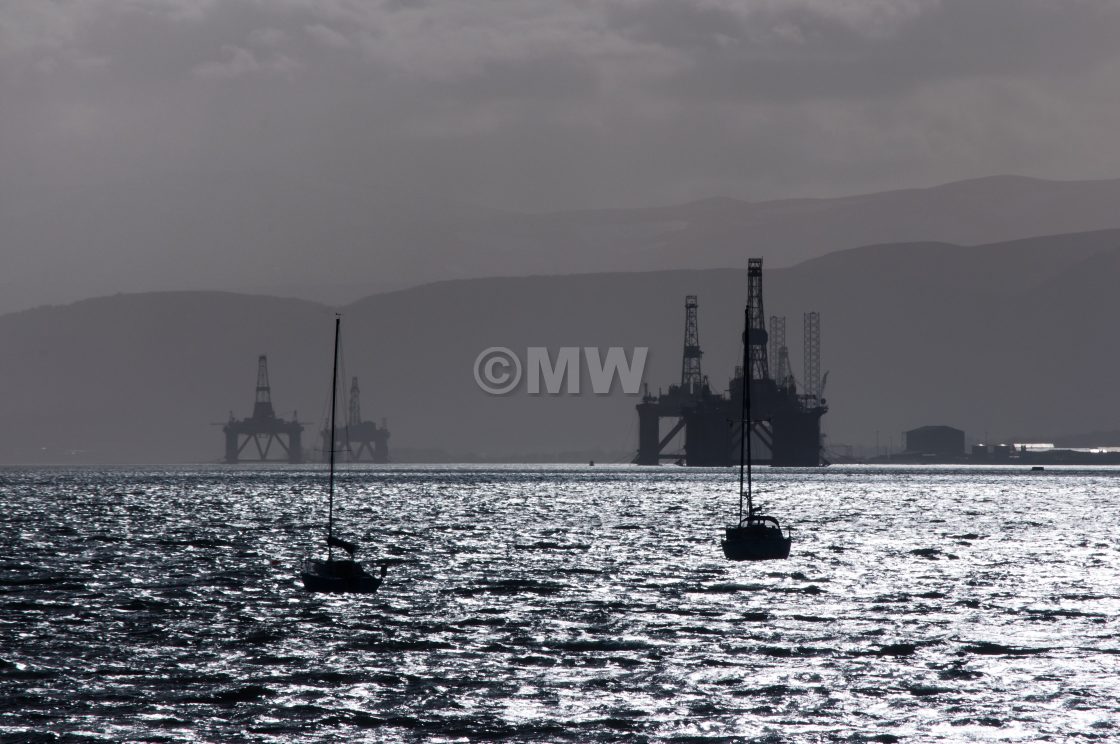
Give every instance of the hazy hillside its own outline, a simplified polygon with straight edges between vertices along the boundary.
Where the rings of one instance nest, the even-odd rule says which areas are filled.
[[[792,199],[754,203],[719,198],[667,207],[524,214],[433,203],[422,207],[323,184],[297,186],[276,184],[265,197],[218,182],[201,198],[148,184],[103,192],[60,191],[38,201],[0,203],[6,273],[0,280],[0,312],[124,291],[221,289],[344,303],[371,293],[445,279],[621,271],[716,268],[738,264],[745,253],[765,253],[772,267],[787,266],[838,250],[878,243],[930,240],[966,245],[1107,228],[1120,228],[1120,180],[1059,182],[1002,175],[926,188],[827,199]]]
[[[1112,342],[1120,300],[1113,284],[1120,275],[1120,229],[968,248],[938,243],[875,246],[840,252],[787,269],[766,271],[766,312],[788,316],[795,371],[800,374],[801,312],[822,311],[824,368],[829,370],[827,432],[835,442],[897,441],[901,430],[927,423],[953,424],[978,437],[1026,432],[1060,434],[1115,430],[1120,416],[1120,389],[1114,384],[1120,353]],[[472,362],[485,347],[648,345],[651,349],[646,379],[655,390],[679,377],[684,294],[699,294],[704,368],[716,387],[724,387],[736,357],[746,271],[721,269],[453,281],[376,295],[343,308],[345,373],[361,377],[365,416],[389,419],[393,448],[431,448],[493,456],[587,450],[626,451],[636,447],[635,399],[623,395],[567,397],[486,395],[475,386]],[[320,427],[328,393],[332,310],[309,302],[219,293],[160,293],[118,296],[0,316],[0,461],[205,461],[221,457],[221,432],[210,424],[251,411],[257,354],[269,354],[276,411]]]

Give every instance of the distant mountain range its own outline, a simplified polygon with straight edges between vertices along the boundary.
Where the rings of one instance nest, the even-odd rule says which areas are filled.
[[[934,242],[881,245],[841,251],[765,274],[766,311],[787,316],[795,374],[801,371],[801,313],[817,309],[823,316],[823,368],[830,370],[825,430],[833,443],[899,442],[901,431],[927,423],[962,427],[972,439],[996,439],[1024,432],[1061,436],[1120,428],[1120,349],[1114,341],[1120,316],[1120,230],[1104,230],[967,247]],[[725,268],[458,280],[372,295],[343,307],[345,374],[360,377],[364,416],[389,421],[392,448],[503,459],[547,453],[627,452],[636,448],[636,399],[617,392],[608,396],[490,396],[476,388],[473,361],[486,347],[649,346],[646,380],[655,391],[680,377],[684,294],[699,294],[704,369],[716,388],[724,388],[737,359],[746,270]],[[308,421],[311,444],[327,409],[333,309],[304,300],[210,292],[168,292],[120,295],[0,316],[0,462],[182,462],[218,460],[222,452],[219,422],[251,412],[257,354],[269,354],[276,412]],[[729,265],[741,266],[756,252],[745,243]]]
[[[1120,227],[1120,180],[1061,182],[1011,176],[997,176],[936,186],[838,198],[779,200],[753,203],[719,197],[676,206],[524,214],[443,204],[425,204],[350,191],[326,184],[266,184],[255,194],[218,181],[202,198],[152,184],[117,185],[97,192],[55,192],[38,199],[0,203],[5,272],[0,279],[0,312],[127,291],[211,289],[289,296],[339,305],[373,293],[448,279],[530,275],[717,268],[742,265],[746,255],[765,255],[772,267],[786,267],[836,251],[880,243],[936,241],[965,245]]]

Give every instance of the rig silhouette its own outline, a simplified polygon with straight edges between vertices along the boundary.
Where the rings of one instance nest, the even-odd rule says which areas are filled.
[[[255,403],[252,416],[236,420],[231,410],[228,422],[223,425],[225,440],[225,462],[232,464],[243,462],[286,462],[296,464],[304,461],[302,445],[303,422],[299,422],[297,413],[289,420],[278,418],[272,405],[267,356],[262,354],[258,359],[258,368]],[[334,451],[351,462],[389,463],[388,442],[390,435],[384,419],[379,427],[375,422],[362,420],[358,378],[354,376],[350,390],[349,414],[345,425],[335,428]],[[320,431],[324,460],[332,448],[327,426]]]
[[[388,440],[390,435],[384,418],[380,427],[372,421],[363,421],[361,416],[360,393],[358,378],[353,376],[350,391],[348,416],[346,424],[335,429],[333,446],[336,453],[341,453],[348,461],[357,462],[385,463],[389,462]],[[331,442],[329,436],[329,426],[321,430],[322,448],[325,460],[331,450]]]
[[[800,393],[789,363],[785,316],[771,316],[769,333],[766,328],[762,288],[762,258],[752,258],[748,265],[748,305],[749,329],[743,341],[750,349],[752,414],[749,429],[766,450],[755,460],[777,466],[817,466],[829,463],[823,458],[820,422],[827,409],[820,372],[820,315],[816,311],[804,314],[804,362],[803,389]],[[690,466],[727,466],[733,463],[742,433],[739,421],[743,369],[737,366],[726,395],[713,392],[701,369],[702,352],[699,342],[697,297],[689,294],[685,301],[685,334],[680,383],[655,396],[647,391],[637,406],[639,421],[639,447],[634,462],[640,465],[656,465],[666,459]],[[664,448],[683,430],[684,452],[667,453]],[[667,434],[661,435],[662,419],[674,420]],[[770,367],[770,356],[776,359],[773,376]]]
[[[291,421],[276,417],[271,400],[267,355],[261,355],[258,359],[258,369],[255,402],[252,415],[244,419],[235,419],[231,410],[229,420],[223,427],[225,438],[225,462],[231,464],[246,461],[256,462],[285,461],[295,464],[303,461],[302,442],[303,427],[294,413]],[[281,457],[270,457],[274,443],[281,451]],[[250,441],[255,444],[255,457],[245,451]]]

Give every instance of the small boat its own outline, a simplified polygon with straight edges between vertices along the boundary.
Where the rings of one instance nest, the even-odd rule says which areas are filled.
[[[764,329],[752,329],[751,318],[751,304],[749,299],[745,312],[744,351],[743,357],[740,453],[738,522],[734,525],[727,527],[721,544],[726,558],[733,561],[784,559],[788,558],[792,541],[788,528],[785,534],[778,520],[755,509],[753,502],[750,424],[751,420],[750,409],[752,371],[750,353],[751,346],[766,345],[766,337]],[[746,504],[746,514],[744,517],[744,500]]]
[[[301,577],[305,589],[314,592],[339,593],[375,593],[382,583],[388,567],[382,563],[378,577],[367,573],[359,561],[353,559],[359,547],[354,543],[335,536],[333,532],[334,514],[334,488],[335,446],[334,437],[330,437],[329,458],[327,549],[326,559],[307,557],[303,562]],[[335,416],[337,401],[337,391],[340,318],[336,314],[331,403],[330,432],[336,431]],[[346,558],[335,558],[335,547],[345,552]]]

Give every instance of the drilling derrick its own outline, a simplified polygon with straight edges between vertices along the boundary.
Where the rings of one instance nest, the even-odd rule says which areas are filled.
[[[275,414],[271,401],[271,394],[268,371],[267,355],[260,355],[258,361],[258,368],[255,403],[252,419],[264,420],[275,418]]]
[[[770,380],[767,354],[767,345],[768,335],[766,330],[762,291],[762,258],[751,258],[748,262],[748,330],[745,342],[749,343],[749,363],[751,367],[751,378],[757,381]]]
[[[701,364],[702,353],[698,340],[697,295],[687,295],[685,303],[685,334],[682,361],[681,388],[687,395],[694,395],[698,394],[703,383]]]
[[[752,418],[747,423],[750,432],[771,454],[774,448],[774,437],[769,425],[776,407],[780,406],[778,390],[769,372],[768,345],[772,342],[766,329],[762,287],[762,258],[750,258],[748,263],[747,312],[747,327],[741,340],[747,347],[745,356],[750,367],[752,406]],[[738,410],[742,410],[742,376],[744,371],[739,367],[735,380],[731,381],[729,388],[732,392],[727,401]],[[727,438],[730,451],[738,451],[740,439],[743,435],[742,426],[734,417],[729,416],[729,420],[735,421]]]
[[[360,400],[360,390],[357,377],[352,377],[352,385],[350,391],[349,405],[348,426],[353,427],[361,423]]]
[[[775,382],[779,387],[788,388],[793,388],[795,384],[792,373],[786,337],[786,316],[771,316],[770,325],[769,354],[775,365]]]
[[[809,312],[804,314],[803,324],[804,330],[804,378],[805,396],[808,404],[817,404],[821,403],[820,340],[820,314],[816,312]]]
[[[277,418],[272,404],[267,361],[267,355],[261,355],[258,360],[258,369],[253,414],[249,418],[236,420],[231,413],[229,421],[223,427],[225,438],[225,462],[255,461],[260,462],[283,460],[292,463],[302,462],[301,436],[303,427],[294,417],[291,421]],[[253,441],[256,456],[246,456],[245,449]],[[271,457],[274,443],[280,449],[279,457]]]
[[[768,337],[769,341],[768,358],[775,361],[775,379],[779,381],[784,378],[780,357],[780,348],[785,345],[785,317],[773,315],[770,319]]]
[[[346,425],[335,430],[334,449],[336,453],[346,453],[350,462],[388,463],[388,447],[389,431],[383,421],[381,428],[371,421],[363,421],[361,417],[360,389],[357,377],[353,377],[350,391],[348,416]],[[328,428],[324,428],[321,433],[324,456],[329,456],[331,445]]]

